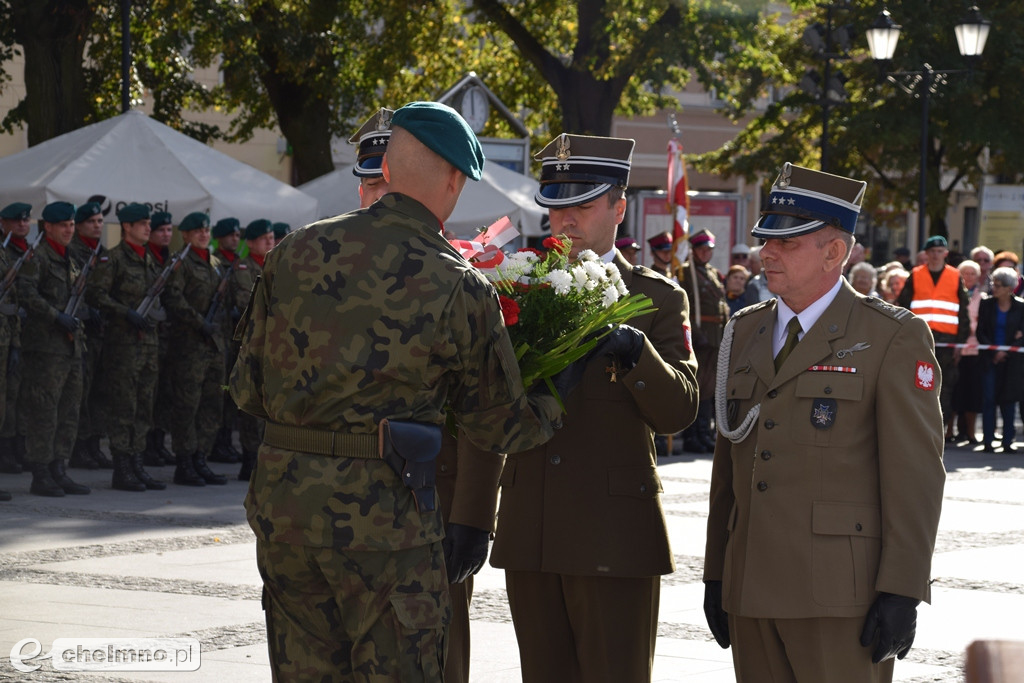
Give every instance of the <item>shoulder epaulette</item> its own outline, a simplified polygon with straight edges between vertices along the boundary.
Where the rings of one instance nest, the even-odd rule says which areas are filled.
[[[903,322],[911,315],[911,311],[902,307],[896,306],[876,297],[863,297],[861,300],[863,304],[873,309],[898,321]]]
[[[761,302],[737,310],[730,318],[737,318],[759,311],[772,305],[775,300],[774,297]]]
[[[631,272],[636,276],[646,277],[651,279],[658,280],[675,287],[679,287],[679,284],[675,281],[654,270],[642,265],[634,265]]]

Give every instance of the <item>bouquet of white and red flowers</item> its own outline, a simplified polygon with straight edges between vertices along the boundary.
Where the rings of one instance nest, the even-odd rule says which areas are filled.
[[[547,253],[529,248],[507,255],[488,275],[497,289],[505,323],[514,347],[524,385],[528,389],[543,380],[558,399],[551,378],[573,362],[587,355],[614,326],[655,310],[648,297],[638,294],[630,295],[615,263],[605,263],[591,250],[582,250],[574,262],[568,262],[571,241],[548,238],[542,243]]]

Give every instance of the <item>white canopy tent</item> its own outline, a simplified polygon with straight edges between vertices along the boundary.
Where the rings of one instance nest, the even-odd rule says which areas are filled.
[[[243,226],[259,217],[289,223],[294,227],[312,222],[318,215],[316,199],[256,169],[168,127],[136,110],[62,135],[0,160],[0,207],[16,201],[31,203],[36,218],[48,202],[66,201],[79,205],[91,200],[100,201],[108,222],[116,222],[116,209],[133,201],[172,213],[175,223],[192,211],[208,212],[213,221],[229,216],[237,217]]]
[[[545,212],[533,199],[540,185],[536,180],[486,160],[481,181],[467,181],[452,216],[445,223],[445,227],[459,237],[473,236],[477,228],[485,227],[506,215],[524,237],[542,235],[540,225]],[[352,165],[344,165],[327,174],[302,185],[298,189],[317,198],[321,217],[328,217],[354,210],[359,208],[358,179],[351,173]]]

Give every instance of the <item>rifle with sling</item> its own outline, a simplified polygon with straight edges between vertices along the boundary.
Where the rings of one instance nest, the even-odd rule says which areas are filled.
[[[86,286],[88,277],[98,258],[100,250],[102,246],[98,240],[97,245],[92,251],[88,260],[82,269],[72,289],[71,294],[63,312],[68,315],[75,316],[84,296]]]
[[[145,296],[136,309],[137,313],[154,321],[158,322],[166,319],[166,313],[161,309],[153,310],[154,307],[171,276],[180,266],[191,247],[189,243],[184,248],[174,256],[165,266],[157,278],[150,286]]]
[[[237,259],[226,267],[216,290],[213,296],[209,307],[204,319],[204,323],[209,324],[213,323],[218,313],[226,292],[231,273],[235,270],[235,266],[241,261]]]
[[[19,309],[13,304],[6,304],[5,302],[8,296],[15,286],[15,281],[20,270],[25,264],[34,257],[35,250],[43,238],[44,234],[41,230],[35,241],[11,266],[6,273],[0,285],[0,314],[7,315],[16,315]],[[7,238],[10,239],[10,233]]]

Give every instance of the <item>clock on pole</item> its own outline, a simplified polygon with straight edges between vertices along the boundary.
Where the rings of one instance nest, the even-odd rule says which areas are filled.
[[[475,133],[481,133],[487,122],[490,112],[490,105],[486,92],[478,86],[468,87],[463,93],[460,102],[460,113]]]

